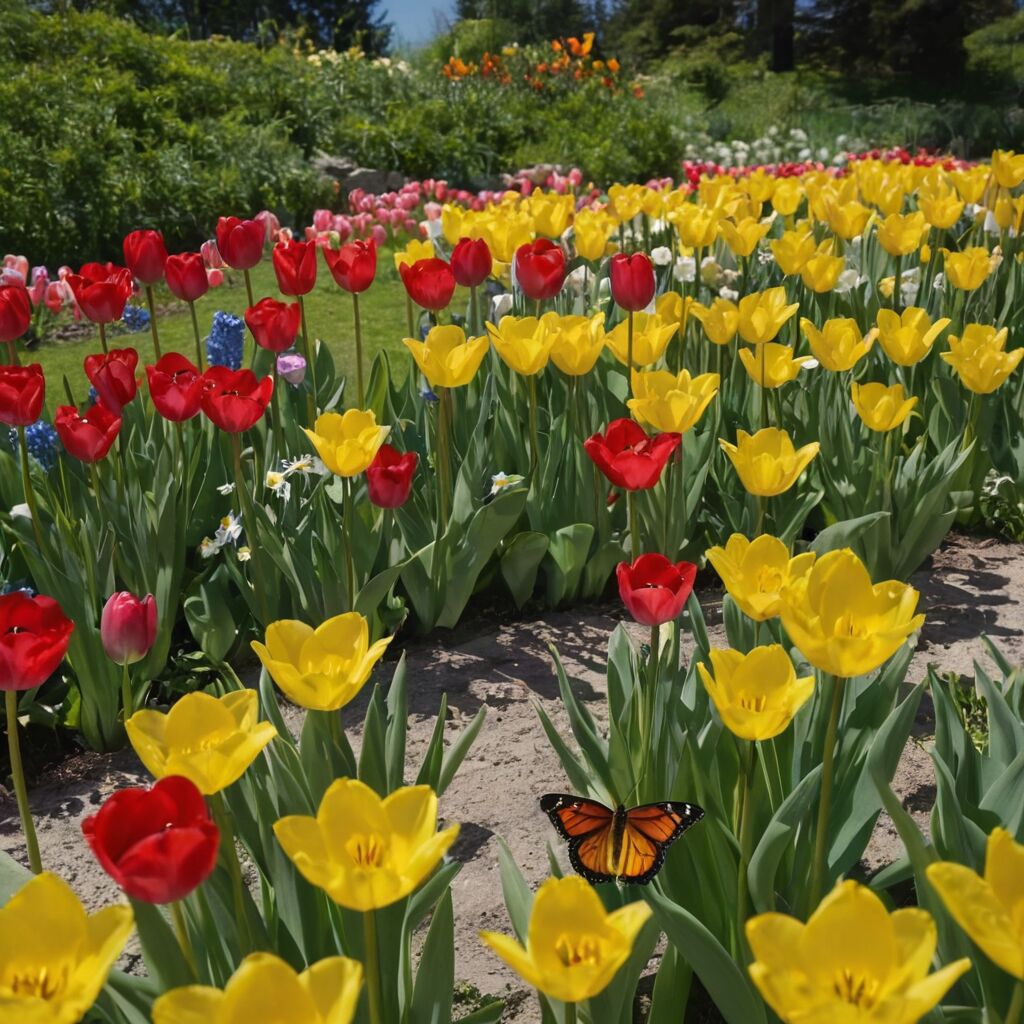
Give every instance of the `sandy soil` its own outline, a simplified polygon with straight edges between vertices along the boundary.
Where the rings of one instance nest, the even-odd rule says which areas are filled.
[[[552,613],[537,620],[504,625],[478,624],[409,647],[410,754],[415,760],[428,739],[441,692],[448,692],[452,723],[466,723],[482,704],[488,706],[488,722],[441,805],[445,819],[463,823],[455,855],[465,865],[454,883],[457,932],[457,976],[486,994],[509,998],[505,1020],[525,1024],[540,1017],[516,979],[478,943],[478,929],[508,929],[499,883],[496,835],[506,840],[529,882],[536,884],[547,875],[546,844],[555,838],[536,801],[540,793],[564,786],[563,774],[538,722],[534,705],[541,705],[567,731],[547,644],[555,643],[578,692],[591,704],[598,719],[604,711],[604,658],[608,636],[623,615],[617,606]],[[973,675],[972,661],[986,657],[979,638],[987,633],[1018,664],[1024,657],[1024,548],[1009,543],[952,536],[913,582],[921,591],[927,621],[908,679],[918,681],[930,663],[966,675]],[[130,751],[111,756],[83,755],[68,760],[32,789],[44,863],[64,876],[91,906],[117,900],[117,891],[95,863],[81,839],[79,824],[114,789],[144,781],[144,774]],[[908,745],[898,771],[895,788],[924,827],[935,794],[931,764],[923,744],[931,730],[929,706],[920,714],[916,739]],[[900,853],[900,843],[889,821],[880,820],[868,857],[872,866],[889,862]],[[0,848],[24,860],[13,802],[0,803]],[[724,643],[718,592],[700,594],[713,642]]]

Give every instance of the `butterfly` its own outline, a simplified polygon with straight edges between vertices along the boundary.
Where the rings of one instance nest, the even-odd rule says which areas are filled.
[[[568,843],[570,861],[575,871],[593,884],[615,880],[637,884],[649,883],[662,867],[668,846],[705,815],[703,809],[693,804],[668,801],[646,804],[627,809],[621,805],[614,811],[597,801],[566,794],[548,794],[541,797],[540,807],[549,817],[556,830]]]

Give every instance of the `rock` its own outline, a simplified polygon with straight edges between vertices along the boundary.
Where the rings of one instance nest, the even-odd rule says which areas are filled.
[[[385,171],[361,167],[351,158],[323,153],[319,153],[313,161],[314,168],[324,176],[337,182],[341,192],[346,195],[356,189],[361,189],[368,193],[377,194],[400,189],[406,180],[403,174],[397,171]]]

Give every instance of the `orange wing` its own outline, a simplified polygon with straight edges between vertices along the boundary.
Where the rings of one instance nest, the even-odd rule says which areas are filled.
[[[625,824],[617,876],[623,883],[646,884],[656,875],[664,862],[667,848],[689,828],[704,817],[704,809],[687,803],[666,801],[632,808],[625,812]]]
[[[568,843],[570,861],[575,871],[592,883],[611,881],[615,878],[613,865],[615,813],[599,802],[567,794],[547,794],[540,799],[541,809],[547,814],[556,830]]]

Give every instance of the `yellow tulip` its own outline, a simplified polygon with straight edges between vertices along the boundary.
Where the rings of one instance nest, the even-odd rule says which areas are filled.
[[[799,307],[799,303],[788,304],[785,288],[778,286],[744,296],[740,300],[738,310],[738,331],[743,340],[753,345],[773,341],[785,323],[795,314]]]
[[[992,153],[991,162],[991,169],[997,183],[1001,188],[1010,189],[1016,188],[1024,179],[1024,154],[1017,154],[1012,151],[1003,151],[997,150]]]
[[[687,321],[694,305],[694,299],[690,296],[684,297],[675,291],[668,291],[657,297],[655,301],[655,312],[665,324],[674,324],[679,332],[685,331]]]
[[[473,221],[472,212],[455,205],[446,203],[442,208],[441,219],[442,231],[447,242],[453,247],[461,237],[467,236],[468,224]]]
[[[816,441],[796,450],[787,431],[769,427],[751,435],[742,430],[738,430],[736,446],[720,439],[720,446],[730,459],[746,490],[755,496],[770,497],[780,494],[791,488],[807,466],[818,453],[820,446]]]
[[[601,259],[606,253],[609,238],[614,228],[614,220],[606,215],[587,210],[581,210],[574,219],[574,242],[577,255],[592,262]]]
[[[776,180],[775,188],[771,196],[771,202],[773,207],[778,214],[785,217],[794,216],[802,201],[805,193],[803,184],[797,178],[782,178]]]
[[[872,214],[871,209],[855,200],[844,202],[830,201],[825,204],[825,218],[831,230],[841,238],[847,241],[862,235]]]
[[[734,533],[729,538],[724,548],[719,546],[712,547],[706,553],[706,557],[718,574],[730,596],[748,618],[762,622],[778,616],[782,606],[781,591],[790,575],[800,575],[815,559],[814,552],[809,552],[791,557],[787,546],[778,538],[764,533],[750,542],[742,534]]]
[[[424,342],[409,338],[402,339],[423,374],[432,387],[460,387],[468,384],[475,376],[489,348],[489,341],[486,335],[467,340],[464,330],[457,325],[437,325],[430,329]]]
[[[604,990],[629,957],[638,934],[651,915],[651,908],[642,901],[633,902],[609,913],[594,889],[579,876],[547,879],[539,888],[532,907],[525,947],[510,936],[493,932],[481,932],[480,938],[528,984],[550,997],[568,1003],[575,1003],[594,997]]]
[[[709,340],[718,345],[728,345],[736,335],[739,323],[739,310],[737,304],[722,298],[715,298],[710,307],[694,302],[689,312],[700,321]]]
[[[976,945],[1000,968],[1019,980],[1024,980],[1024,929],[1020,926],[1024,918],[1024,846],[1016,842],[1011,834],[998,826],[988,837],[983,877],[961,864],[940,861],[926,867],[928,880],[938,893],[948,911]]]
[[[950,171],[950,177],[960,196],[966,203],[977,204],[981,201],[989,180],[989,169],[982,165],[977,165],[967,169]]]
[[[491,342],[501,358],[514,372],[526,376],[532,376],[543,370],[548,364],[555,336],[549,327],[550,320],[545,317],[528,316],[520,317],[508,315],[501,318],[500,324],[496,326],[488,321],[486,325]]]
[[[919,209],[923,212],[928,223],[932,227],[943,230],[953,227],[959,219],[964,210],[965,204],[955,193],[945,189],[931,194],[922,193],[918,195],[917,202]]]
[[[769,244],[776,262],[784,274],[788,276],[798,274],[805,264],[817,252],[813,234],[808,230],[794,230],[784,232],[780,238],[772,240]]]
[[[133,930],[133,913],[127,905],[109,906],[89,915],[69,886],[55,874],[45,872],[28,880],[0,911],[0,1020],[7,1024],[77,1024],[92,1007]]]
[[[677,324],[673,322],[666,323],[658,314],[635,313],[634,318],[633,356],[634,366],[648,366],[658,361],[664,353],[670,340],[677,330]],[[626,365],[628,358],[628,321],[624,319],[606,335],[607,345],[621,364]]]
[[[961,338],[949,336],[949,351],[940,353],[941,358],[953,367],[960,379],[963,386],[973,393],[988,394],[996,390],[1016,368],[1024,357],[1024,346],[1007,353],[1005,347],[1008,337],[1008,327],[997,331],[994,326],[973,323],[966,325]]]
[[[433,242],[411,239],[404,250],[396,250],[394,254],[395,269],[399,270],[402,265],[410,265],[423,259],[433,258],[437,255]],[[462,236],[456,236],[456,240]]]
[[[458,835],[458,824],[437,832],[437,796],[428,785],[401,787],[383,799],[359,779],[336,779],[325,793],[315,817],[296,815],[283,818],[274,825],[274,832],[285,853],[309,883],[324,890],[334,902],[349,909],[364,912],[383,908],[412,893],[434,870]]]
[[[923,235],[927,229],[927,223],[921,211],[906,214],[892,213],[879,223],[877,229],[877,238],[882,247],[892,256],[905,256],[919,249]]]
[[[536,234],[558,239],[568,227],[573,213],[574,197],[568,194],[562,195],[552,192],[547,193],[536,191],[530,197],[526,205],[526,210],[533,220],[533,229]]]
[[[486,240],[498,269],[504,274],[513,259],[516,249],[534,239],[533,220],[525,211],[511,211],[506,209],[499,212],[494,210],[486,214],[480,223],[478,234]]]
[[[720,224],[720,232],[727,245],[735,256],[745,258],[750,256],[756,248],[758,243],[767,233],[770,227],[770,222],[760,222],[751,217],[747,217],[735,223],[729,220],[723,220]]]
[[[605,346],[606,340],[603,312],[588,316],[560,316],[554,313],[546,313],[543,318],[547,321],[552,340],[550,357],[560,371],[570,376],[583,376],[591,371]]]
[[[740,350],[739,355],[748,374],[759,386],[770,389],[777,388],[788,382],[795,380],[804,364],[811,360],[810,356],[795,358],[792,347],[775,343],[766,343],[753,350],[744,348]]]
[[[278,620],[267,627],[264,644],[253,640],[251,645],[274,682],[296,704],[312,710],[335,711],[347,705],[363,687],[393,638],[384,638],[370,645],[368,623],[364,616],[356,612],[348,612],[328,619],[315,629],[298,620]]]
[[[354,1018],[362,984],[363,971],[360,962],[341,956],[327,957],[300,973],[274,954],[261,952],[247,956],[229,980],[223,991],[209,986],[195,985],[174,989],[159,997],[153,1005],[152,1016],[153,1024],[253,1024],[272,1021],[276,1024],[349,1024]]]
[[[687,203],[669,214],[669,220],[675,227],[683,245],[696,249],[705,248],[713,244],[720,232],[721,212],[716,209],[691,203]]]
[[[645,423],[662,432],[686,433],[694,426],[719,390],[720,381],[719,374],[707,373],[692,377],[685,369],[676,374],[663,370],[633,372],[632,380],[632,398],[627,401],[627,406],[638,421]]]
[[[343,477],[352,477],[364,472],[373,461],[374,457],[388,435],[390,428],[377,424],[374,411],[350,409],[343,414],[328,412],[320,414],[315,421],[314,429],[303,428],[324,464],[331,472]]]
[[[238,780],[267,744],[277,736],[277,730],[271,723],[258,721],[259,708],[256,690],[230,691],[219,699],[200,690],[187,694],[165,713],[148,709],[139,710],[125,723],[128,737],[137,755],[149,772],[157,779],[177,775],[190,779],[205,795],[214,795]]]
[[[919,594],[914,588],[895,579],[872,585],[867,569],[851,549],[842,549],[824,554],[801,573],[792,575],[783,586],[781,618],[789,637],[811,664],[822,671],[839,677],[848,678],[870,673],[889,659],[924,622],[924,615],[915,615]]]
[[[903,424],[919,400],[915,397],[907,398],[902,385],[898,383],[888,387],[880,383],[859,384],[855,382],[851,386],[852,400],[856,410],[861,419],[870,430],[878,432],[887,432],[896,428]]]
[[[834,318],[827,321],[820,330],[804,317],[800,323],[801,331],[807,339],[814,355],[821,365],[832,372],[844,372],[849,370],[870,351],[878,332],[874,329],[862,336],[859,326],[854,318]]]
[[[806,924],[783,913],[761,914],[747,921],[746,932],[754,958],[748,972],[764,999],[785,1024],[914,1024],[932,1010],[957,980],[972,967],[964,958],[928,974],[937,945],[937,928],[929,913],[917,908],[901,908],[889,915],[879,896],[854,881],[842,881],[822,901]]]
[[[768,201],[772,198],[777,182],[784,180],[776,177],[762,169],[758,169],[741,179],[740,185],[756,203],[763,203]]]
[[[931,247],[926,243],[921,246],[919,253],[919,259],[922,264],[926,264],[930,262],[932,254]]]
[[[991,254],[986,247],[972,247],[960,252],[952,252],[943,248],[945,277],[954,288],[971,292],[981,286],[988,277],[992,269]]]
[[[805,263],[800,272],[801,279],[806,287],[815,292],[820,294],[828,292],[834,289],[845,266],[845,261],[842,256],[834,256],[823,248],[818,251]]]
[[[901,314],[889,309],[882,308],[877,312],[878,339],[881,346],[891,360],[901,366],[913,366],[927,355],[938,336],[952,322],[947,318],[941,318],[932,323],[926,311],[918,307],[907,307]]]
[[[697,666],[704,685],[726,727],[738,737],[749,740],[768,740],[784,732],[797,711],[812,695],[815,682],[813,675],[797,679],[793,664],[781,645],[774,644],[754,648],[746,654],[734,650],[710,649],[711,671],[701,662]]]
[[[620,223],[631,221],[642,211],[644,186],[637,184],[630,184],[626,185],[615,183],[608,190],[608,209]]]

